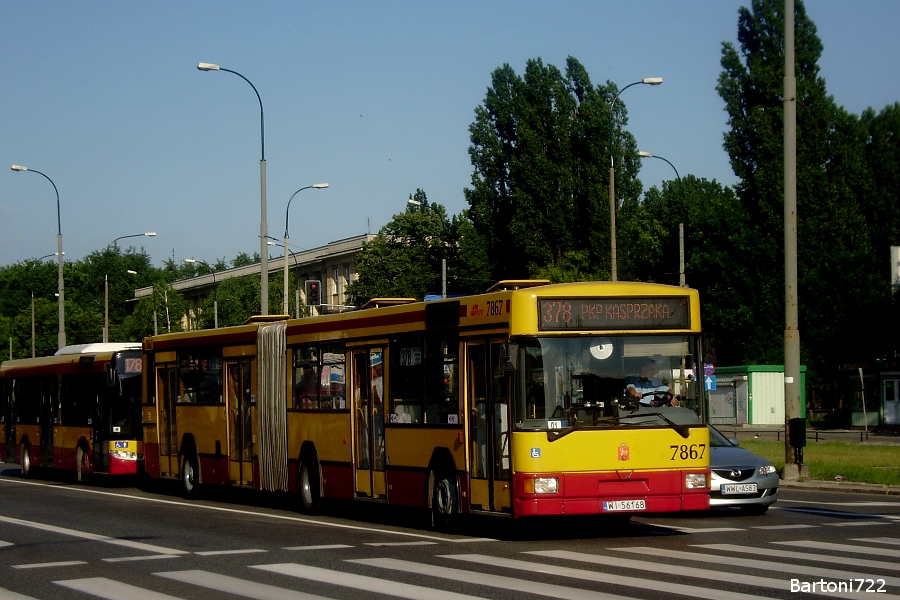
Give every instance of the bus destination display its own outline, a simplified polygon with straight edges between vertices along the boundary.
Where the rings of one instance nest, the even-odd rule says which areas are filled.
[[[689,302],[687,297],[663,297],[641,298],[543,298],[538,300],[540,330],[634,329],[677,329],[690,328],[690,318]]]

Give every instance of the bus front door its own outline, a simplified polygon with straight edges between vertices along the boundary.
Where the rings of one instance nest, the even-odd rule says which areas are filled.
[[[253,425],[254,413],[252,401],[251,370],[251,361],[246,360],[229,360],[225,362],[226,376],[226,409],[229,416],[229,479],[232,484],[241,485],[249,485],[253,483],[253,468],[252,464],[253,448]]]
[[[178,388],[176,370],[175,365],[162,365],[157,367],[156,372],[158,412],[159,458],[160,474],[164,476],[174,476],[178,471],[178,443],[177,424],[175,419]]]
[[[354,441],[355,445],[356,495],[361,498],[386,499],[384,427],[384,356],[383,351],[380,347],[354,351],[352,373]]]
[[[509,408],[510,374],[499,367],[504,346],[499,340],[488,345],[482,342],[470,342],[467,349],[468,363],[467,392],[469,416],[470,453],[469,470],[471,493],[471,506],[473,510],[508,511],[511,506],[509,436]]]

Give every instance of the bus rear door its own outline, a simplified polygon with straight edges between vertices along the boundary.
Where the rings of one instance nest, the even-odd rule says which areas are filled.
[[[506,350],[503,342],[496,340],[488,345],[481,341],[469,342],[467,347],[468,365],[468,398],[470,450],[469,470],[471,490],[471,504],[473,510],[505,511],[511,507],[509,439],[509,372],[501,369],[501,361]]]
[[[253,447],[253,426],[254,413],[252,401],[251,370],[251,360],[243,359],[225,361],[226,379],[226,409],[229,416],[229,478],[231,483],[239,485],[248,485],[253,483],[253,467],[252,463]]]
[[[159,456],[160,475],[173,476],[178,472],[178,436],[175,416],[178,388],[176,368],[173,364],[158,366],[156,370],[158,412]]]

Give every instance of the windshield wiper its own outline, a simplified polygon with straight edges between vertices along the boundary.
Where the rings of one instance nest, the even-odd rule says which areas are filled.
[[[646,413],[631,414],[626,418],[634,418],[658,416],[675,431],[682,437],[686,439],[690,436],[690,426],[678,424],[671,420],[661,413],[657,412],[650,412]]]
[[[547,431],[547,436],[548,442],[553,442],[569,434],[578,429],[585,429],[594,426],[598,426],[602,424],[619,423],[619,418],[615,417],[607,417],[609,418],[594,419],[581,424],[577,422],[570,427],[563,429],[553,429]]]

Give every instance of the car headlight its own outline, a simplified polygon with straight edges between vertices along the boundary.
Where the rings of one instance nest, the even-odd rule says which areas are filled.
[[[776,472],[776,470],[774,466],[770,464],[759,466],[758,473],[759,476],[763,476],[772,474]]]
[[[524,481],[525,493],[530,494],[554,494],[559,493],[558,478],[552,477],[545,478],[540,478],[528,479]]]
[[[705,489],[707,486],[707,473],[685,473],[684,480],[684,485],[686,489]]]

